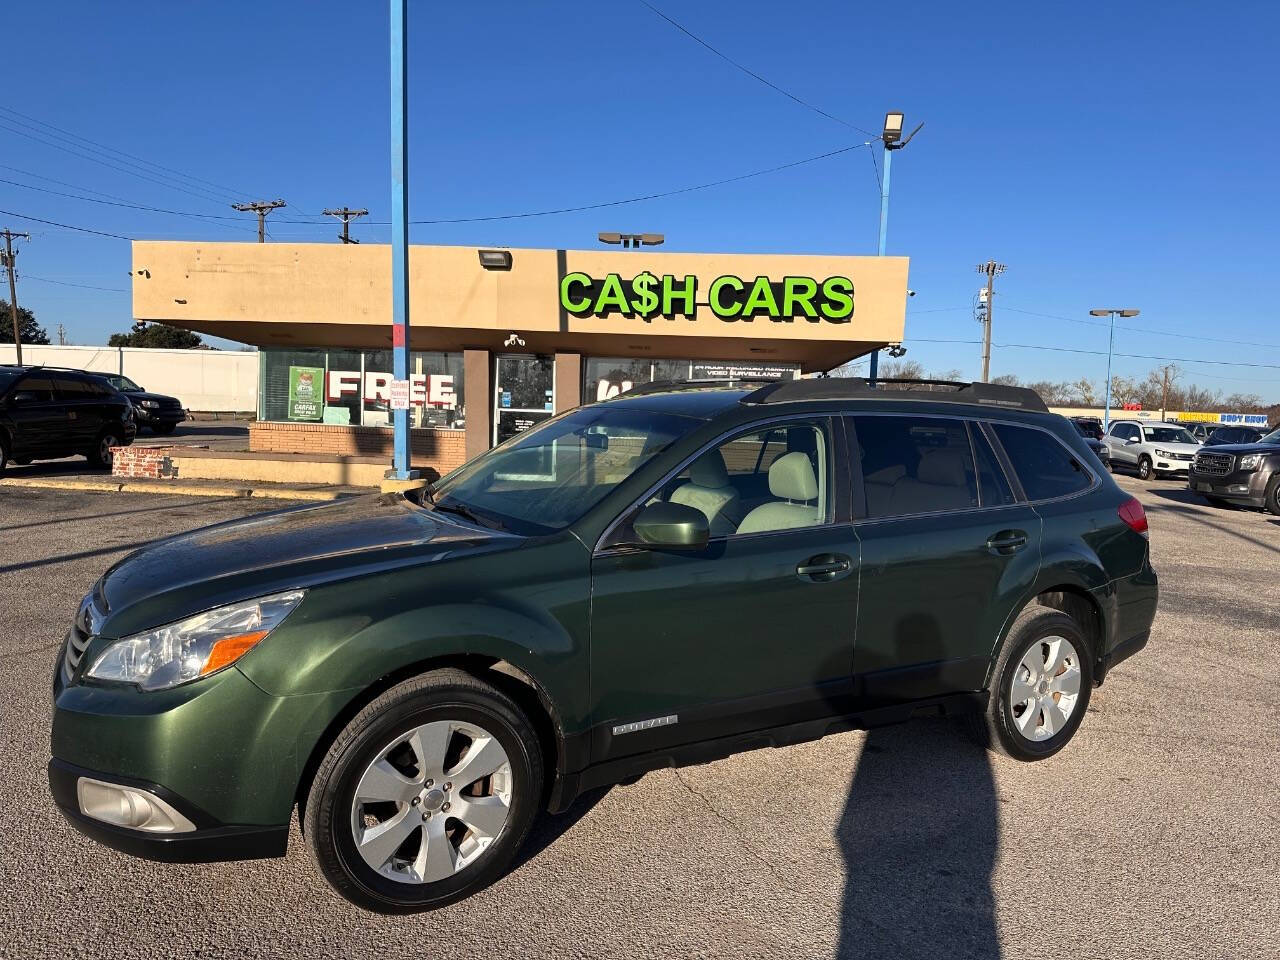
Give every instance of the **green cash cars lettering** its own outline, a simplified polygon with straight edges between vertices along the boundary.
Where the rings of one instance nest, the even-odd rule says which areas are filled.
[[[817,318],[818,312],[813,303],[818,287],[817,281],[812,278],[799,276],[788,276],[783,278],[783,293],[781,309],[781,315],[785,317],[793,317],[801,315],[811,319]]]
[[[822,307],[822,315],[831,322],[848,323],[854,311],[854,284],[849,278],[837,276],[826,278],[822,285],[822,294],[826,301]]]
[[[696,311],[697,278],[693,275],[687,275],[683,278],[681,287],[676,288],[676,279],[673,275],[667,274],[662,277],[662,300],[661,313],[666,316],[673,317],[678,313],[689,318],[694,318]],[[678,300],[682,305],[678,311],[676,306]]]
[[[606,315],[612,312],[627,314],[630,310],[630,305],[622,284],[620,276],[614,272],[604,277],[594,308],[594,312],[599,315]]]
[[[588,275],[580,272],[573,272],[565,275],[560,284],[560,299],[562,307],[567,311],[573,313],[586,313],[592,308],[592,302],[589,296],[576,297],[573,288],[581,287],[584,293],[589,294],[593,279]]]
[[[720,276],[713,281],[708,292],[709,304],[713,313],[722,319],[729,320],[735,320],[742,310],[741,294],[744,288],[742,280],[733,276]],[[732,299],[728,302],[722,299],[722,293],[727,287],[732,291]]]
[[[631,311],[645,319],[652,317],[657,311],[659,304],[659,296],[654,287],[659,281],[657,277],[646,271],[636,276],[631,282],[632,293],[630,302],[631,306]]]
[[[773,286],[767,276],[757,276],[742,308],[742,314],[747,320],[759,316],[774,318],[779,318],[779,309],[777,299],[774,293]]]

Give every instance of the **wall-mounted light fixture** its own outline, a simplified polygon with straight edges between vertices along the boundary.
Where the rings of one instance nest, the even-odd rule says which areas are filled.
[[[625,248],[637,248],[641,246],[656,246],[665,243],[665,235],[656,233],[628,234],[613,232],[600,232],[597,239],[604,244],[621,245]]]
[[[493,250],[479,249],[478,253],[479,261],[482,267],[489,270],[511,270],[513,261],[511,252],[507,250]]]

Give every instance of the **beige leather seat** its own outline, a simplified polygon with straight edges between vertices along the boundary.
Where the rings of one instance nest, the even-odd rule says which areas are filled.
[[[967,457],[961,450],[949,448],[933,448],[922,451],[915,478],[903,477],[894,484],[890,504],[890,514],[902,515],[969,508],[977,505],[966,466]]]
[[[707,516],[711,537],[726,536],[735,532],[740,514],[740,497],[738,491],[731,486],[724,459],[719,450],[711,450],[690,464],[690,481],[675,490],[670,497],[670,502],[689,506],[697,509]]]
[[[822,522],[822,510],[816,503],[819,493],[818,484],[808,455],[802,452],[792,452],[779,457],[770,467],[768,477],[770,494],[783,502],[765,503],[748,513],[736,530],[740,534],[813,526]]]

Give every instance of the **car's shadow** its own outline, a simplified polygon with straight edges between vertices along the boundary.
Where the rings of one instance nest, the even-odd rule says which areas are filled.
[[[939,718],[874,729],[867,736],[836,836],[847,867],[838,953],[839,958],[940,957],[999,958],[1000,950],[991,881],[1000,836],[994,778],[986,751],[958,732],[955,722]]]
[[[560,814],[550,815],[543,814],[536,819],[510,870],[518,869],[533,860],[568,832],[608,794],[612,787],[602,787],[590,790],[576,798],[568,810]]]

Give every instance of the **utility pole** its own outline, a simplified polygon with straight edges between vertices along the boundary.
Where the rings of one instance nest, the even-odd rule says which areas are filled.
[[[323,215],[336,217],[340,219],[342,224],[342,232],[339,236],[342,243],[347,244],[352,243],[357,244],[361,241],[349,237],[349,223],[353,220],[368,214],[368,209],[351,209],[345,206],[339,209],[326,209],[322,211]]]
[[[258,243],[265,243],[265,216],[275,209],[285,207],[287,203],[282,199],[277,199],[269,202],[264,201],[248,203],[239,203],[231,204],[232,208],[240,212],[256,212],[258,220]]]
[[[67,341],[65,327],[61,322],[57,326],[58,346],[67,346]]]
[[[994,278],[1005,271],[1006,266],[990,259],[984,264],[979,264],[976,268],[977,272],[987,276],[986,295],[986,309],[982,319],[984,327],[981,382],[990,382],[989,370],[990,366],[991,337],[992,325],[993,301],[994,296],[993,287]]]
[[[0,234],[4,237],[5,247],[3,258],[3,264],[7,269],[10,297],[10,305],[17,364],[21,366],[23,362],[22,355],[22,345],[19,322],[18,305],[16,294],[16,253],[12,246],[12,241],[18,238],[30,241],[30,235],[26,233],[18,233],[5,228]]]

